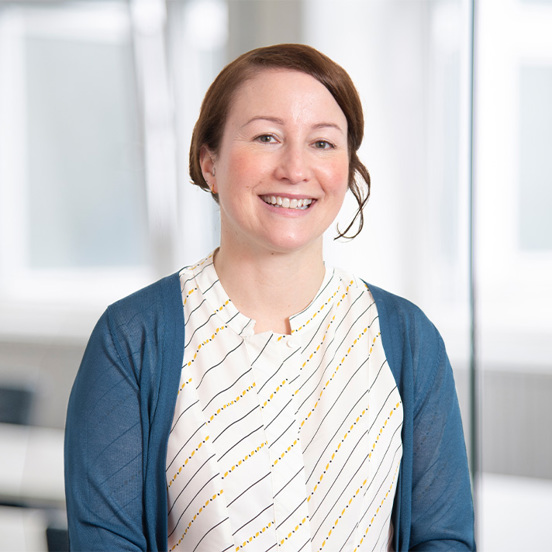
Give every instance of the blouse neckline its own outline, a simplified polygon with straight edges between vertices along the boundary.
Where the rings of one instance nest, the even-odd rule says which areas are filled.
[[[216,316],[220,319],[221,324],[230,328],[241,337],[249,337],[255,334],[255,321],[239,311],[228,295],[221,283],[214,265],[214,252],[190,268],[195,277],[197,289],[206,300]],[[301,332],[302,335],[309,333],[309,327],[316,327],[310,323],[330,308],[332,303],[339,298],[343,283],[336,273],[335,269],[326,266],[323,280],[313,299],[306,308],[290,317],[291,335]],[[287,337],[274,331],[261,332],[265,335],[273,335],[277,337]]]

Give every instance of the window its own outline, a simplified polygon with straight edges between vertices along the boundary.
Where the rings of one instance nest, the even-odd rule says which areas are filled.
[[[87,335],[102,309],[109,303],[194,260],[196,251],[206,252],[216,241],[216,211],[211,197],[188,184],[186,146],[207,84],[222,65],[226,38],[225,5],[219,1],[166,3],[162,0],[79,2],[5,2],[0,7],[0,233],[0,331],[9,334],[52,333]],[[219,21],[201,41],[191,42],[206,21]],[[196,75],[193,84],[179,64]],[[169,76],[172,70],[176,76],[174,84]]]
[[[123,3],[102,3],[36,7],[6,5],[0,9],[0,112],[0,187],[1,285],[2,299],[22,301],[75,301],[85,293],[103,295],[93,283],[99,272],[116,279],[132,278],[140,281],[139,273],[148,268],[149,254],[146,191],[142,155],[142,135],[134,76],[130,21]]]

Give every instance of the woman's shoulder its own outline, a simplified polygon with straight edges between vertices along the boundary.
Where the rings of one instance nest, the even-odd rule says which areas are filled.
[[[380,319],[380,325],[382,321],[388,325],[395,326],[404,330],[424,330],[433,332],[436,331],[435,327],[428,317],[420,307],[409,300],[403,297],[388,291],[380,287],[368,283],[363,280],[371,294],[376,304]]]
[[[134,321],[138,322],[138,319],[144,320],[150,317],[156,318],[170,310],[181,310],[179,273],[174,273],[136,291],[108,306],[107,311],[113,322],[125,325],[130,324]]]
[[[360,292],[360,296],[365,295],[367,302],[375,304],[381,326],[385,327],[385,331],[399,337],[405,332],[425,330],[432,332],[436,331],[433,325],[421,308],[409,300],[401,296],[368,282],[363,278],[341,268],[333,267],[330,272],[348,289],[354,288],[358,291],[353,294],[356,301]]]
[[[109,305],[100,318],[93,331],[89,344],[107,341],[114,344],[120,356],[127,356],[147,345],[157,347],[162,343],[172,340],[178,342],[177,336],[183,333],[184,324],[179,279],[179,274],[175,273],[151,284]]]
[[[446,354],[446,349],[442,338],[437,328],[420,307],[407,299],[376,286],[366,283],[375,303],[378,312],[379,324],[385,350],[388,357],[394,359],[394,364],[401,364],[407,351],[412,357],[429,359],[434,358],[438,363]]]

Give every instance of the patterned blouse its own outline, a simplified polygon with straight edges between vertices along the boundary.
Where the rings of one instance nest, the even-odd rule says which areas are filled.
[[[370,292],[362,281],[340,270],[327,268],[325,278],[313,302],[304,310],[290,318],[291,334],[254,333],[255,322],[238,311],[219,282],[211,255],[194,266],[184,268],[180,274],[186,332],[182,372],[167,454],[168,520],[169,550],[208,552],[233,550],[262,551],[281,549],[288,551],[359,551],[388,550],[393,502],[402,452],[401,432],[403,417],[401,398],[385,357],[380,337],[378,314]]]

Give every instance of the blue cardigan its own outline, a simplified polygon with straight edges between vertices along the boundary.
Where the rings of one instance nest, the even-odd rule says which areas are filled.
[[[167,444],[180,379],[184,345],[184,323],[179,276],[174,274],[110,306],[100,319],[91,336],[72,390],[68,408],[65,445],[66,496],[71,550],[113,550],[154,551],[167,549],[167,501],[165,468]],[[404,423],[402,432],[403,456],[393,512],[395,550],[474,550],[473,508],[463,433],[452,372],[440,335],[423,313],[411,302],[369,285],[377,306],[384,349],[403,401]]]

